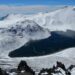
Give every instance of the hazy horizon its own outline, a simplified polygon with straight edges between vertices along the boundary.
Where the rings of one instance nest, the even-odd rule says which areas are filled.
[[[69,6],[75,5],[75,0],[1,0],[0,3],[0,16],[2,16],[6,14],[15,13],[29,14],[32,14],[40,12],[46,12],[54,10],[61,7],[62,6],[69,5],[67,6],[71,5]]]
[[[63,7],[67,5],[50,5],[52,6],[46,5],[28,5],[30,6],[24,5],[20,6],[8,5],[0,5],[0,17],[4,16],[8,14],[27,14],[25,15],[30,14],[36,14],[41,12],[44,13],[50,12]]]

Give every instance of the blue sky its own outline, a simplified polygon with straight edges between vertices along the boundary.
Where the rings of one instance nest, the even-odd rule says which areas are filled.
[[[0,5],[75,5],[75,0],[0,0]]]

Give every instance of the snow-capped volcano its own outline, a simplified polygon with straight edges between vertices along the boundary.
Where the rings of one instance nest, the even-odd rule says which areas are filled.
[[[50,36],[50,32],[45,28],[42,27],[35,22],[31,20],[24,20],[26,21],[17,22],[16,24],[9,27],[8,31],[15,34],[15,35],[23,37],[26,37],[32,40],[35,40],[42,39],[46,38]]]
[[[0,31],[0,51],[3,51],[2,55],[2,57],[4,53],[8,54],[8,52],[9,52],[18,48],[19,48],[28,42],[28,41],[33,40],[38,40],[46,38],[50,36],[50,33],[47,29],[43,28],[33,21],[31,20],[24,20],[26,21],[17,22],[16,24],[8,26],[8,28],[1,28]]]

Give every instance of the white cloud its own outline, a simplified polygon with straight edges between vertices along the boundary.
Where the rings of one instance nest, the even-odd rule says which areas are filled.
[[[14,6],[4,5],[0,5],[0,10],[3,10],[1,11],[6,10],[28,10],[26,11],[31,10],[42,10],[49,9],[49,6],[40,5],[36,5],[26,6]]]
[[[16,5],[17,6],[11,5],[0,5],[0,17],[8,14],[34,14],[40,12],[48,12],[56,9],[60,7],[62,6],[54,6],[40,5],[30,5],[28,6],[24,5],[20,6]]]

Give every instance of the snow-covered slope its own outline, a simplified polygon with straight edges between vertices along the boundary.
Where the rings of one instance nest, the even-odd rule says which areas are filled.
[[[17,63],[21,60],[26,60],[30,66],[34,69],[34,68],[39,69],[39,67],[47,67],[49,66],[50,68],[49,64],[51,65],[55,63],[57,60],[62,62],[66,64],[64,65],[75,64],[75,59],[74,61],[75,55],[74,57],[75,49],[75,48],[70,48],[54,54],[50,55],[37,57],[25,58],[26,57],[20,58],[12,58],[8,57],[8,53],[11,51],[20,47],[27,43],[29,40],[33,40],[42,39],[46,38],[50,36],[50,31],[59,31],[74,30],[75,32],[75,7],[66,7],[52,12],[46,13],[41,13],[34,15],[27,15],[15,14],[7,15],[7,16],[3,18],[5,19],[0,20],[0,54],[1,52],[0,57],[1,58],[0,61],[1,61],[0,64],[2,63],[7,64],[13,64],[11,65],[6,65],[6,66],[4,65],[5,69],[8,66],[13,66],[17,65]]]
[[[49,55],[44,56],[32,57],[28,58],[28,57],[17,58],[13,59],[15,58],[10,58],[15,61],[14,63],[14,65],[18,65],[16,64],[22,60],[26,60],[28,64],[29,65],[36,71],[38,71],[42,69],[43,68],[49,68],[53,66],[54,65],[56,65],[56,62],[59,61],[65,64],[67,68],[68,67],[71,65],[75,65],[75,54],[74,56],[75,52],[75,48],[70,48],[66,49],[63,51]],[[18,61],[16,63],[15,59],[16,60]]]
[[[75,30],[75,24],[74,26],[75,22],[75,7],[73,6],[67,6],[69,7],[64,7],[60,9],[50,12],[46,13],[40,13],[33,15],[27,15],[17,14],[13,14],[7,15],[4,19],[0,21],[0,27],[7,27],[11,25],[9,24],[12,24],[23,21],[28,20],[28,19],[31,20],[35,21],[36,23],[43,27],[50,29],[51,31],[60,30],[66,31],[68,29]]]
[[[19,57],[19,58],[18,57],[17,58],[6,58],[4,59],[4,58],[0,59],[1,62],[0,62],[0,64],[4,64],[2,65],[3,68],[7,68],[8,67],[9,68],[17,67],[18,63],[22,60],[24,60],[27,61],[28,65],[31,66],[35,71],[38,71],[41,70],[42,68],[49,68],[52,67],[53,65],[56,65],[56,62],[59,61],[63,63],[66,65],[66,67],[69,67],[70,65],[75,65],[75,60],[74,59],[75,59],[75,56],[71,55],[75,53],[75,48],[68,48],[67,50],[65,49],[64,51],[58,52],[59,53],[51,54],[51,55],[46,55],[46,56],[30,57],[28,58],[28,57]],[[69,51],[71,51],[69,52]],[[71,53],[70,53],[71,52]],[[5,64],[5,65],[4,65]]]
[[[75,48],[70,48],[66,49],[60,52],[53,54],[55,56],[65,57],[70,59],[73,58],[75,59]]]
[[[0,18],[3,20],[0,20],[0,28],[5,28],[19,21],[25,20],[24,19],[24,15],[20,14],[8,14],[10,15],[6,15],[6,17],[4,16]]]
[[[75,24],[74,26],[75,22],[75,9],[74,11],[75,7],[65,7],[64,8],[48,13],[44,14],[40,13],[41,14],[36,15],[30,19],[32,19],[36,21],[35,22],[39,23],[39,25],[43,26],[53,31],[56,30],[62,30],[66,31],[68,29],[75,30]],[[30,18],[31,17],[28,18],[29,20]]]

